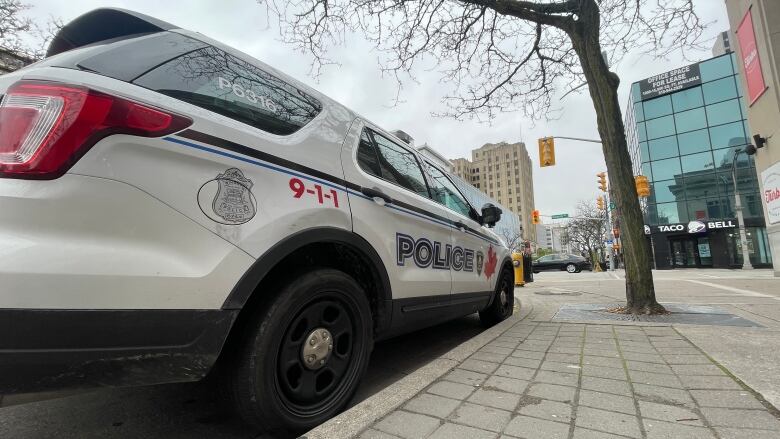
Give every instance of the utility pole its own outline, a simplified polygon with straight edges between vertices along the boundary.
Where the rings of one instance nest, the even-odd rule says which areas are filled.
[[[735,209],[737,214],[737,218],[743,261],[743,269],[752,269],[754,268],[751,263],[749,257],[749,250],[747,240],[746,231],[742,209],[741,200],[737,185],[737,167],[736,165],[738,154],[745,152],[740,148],[734,151],[732,163],[732,174],[735,196]]]

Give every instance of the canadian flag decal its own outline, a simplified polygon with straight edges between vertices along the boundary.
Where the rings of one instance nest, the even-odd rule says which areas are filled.
[[[487,256],[487,260],[485,264],[484,272],[488,281],[495,272],[497,261],[497,256],[492,246],[493,245],[489,245]]]

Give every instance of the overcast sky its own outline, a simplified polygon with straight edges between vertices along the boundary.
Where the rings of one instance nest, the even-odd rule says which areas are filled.
[[[560,140],[556,142],[556,167],[538,168],[537,138],[551,135],[590,138],[598,138],[594,110],[587,92],[569,96],[555,105],[564,110],[557,120],[532,122],[518,114],[502,114],[489,124],[431,117],[431,111],[442,110],[441,101],[447,90],[439,84],[435,73],[418,76],[420,84],[406,83],[402,93],[403,103],[393,107],[396,90],[395,80],[381,75],[371,46],[361,40],[350,40],[348,48],[337,48],[330,53],[331,57],[341,63],[341,67],[330,67],[316,80],[308,75],[311,57],[279,42],[278,29],[268,24],[264,7],[251,0],[193,1],[186,2],[151,0],[82,0],[65,2],[60,0],[28,1],[33,6],[27,13],[43,24],[50,16],[59,17],[66,22],[87,11],[102,6],[114,6],[135,10],[201,33],[239,49],[314,87],[388,130],[402,129],[414,137],[416,144],[426,142],[449,158],[470,157],[470,151],[486,143],[525,141],[534,164],[533,175],[536,208],[544,215],[559,213],[571,213],[578,200],[593,199],[598,195],[595,173],[606,169],[599,144]],[[620,101],[624,107],[627,101],[629,85],[633,82],[687,64],[679,55],[666,61],[631,55],[614,66],[621,78]],[[707,32],[710,39],[729,27],[723,0],[701,0],[696,2],[697,11],[705,22],[713,22]],[[697,60],[711,57],[710,51],[695,55]]]

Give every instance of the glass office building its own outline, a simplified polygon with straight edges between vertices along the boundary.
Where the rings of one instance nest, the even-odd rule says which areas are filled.
[[[633,84],[625,121],[628,142],[635,174],[647,176],[651,183],[651,196],[642,202],[645,220],[645,233],[651,241],[656,268],[693,267],[741,267],[742,259],[735,209],[733,170],[736,171],[736,185],[741,197],[747,231],[750,262],[758,268],[772,265],[753,158],[742,153],[735,156],[735,151],[751,142],[735,55],[728,54],[648,78]]]

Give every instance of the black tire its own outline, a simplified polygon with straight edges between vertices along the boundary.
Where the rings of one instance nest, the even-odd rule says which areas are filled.
[[[315,269],[289,278],[294,279],[264,294],[276,293],[276,297],[266,306],[256,312],[245,327],[244,339],[228,369],[228,391],[238,412],[245,421],[259,430],[284,435],[296,435],[315,427],[339,413],[351,399],[366,368],[373,345],[373,325],[369,303],[362,288],[351,277],[340,271],[329,269]],[[325,347],[317,355],[303,348],[315,345]],[[319,337],[314,344],[311,338]]]
[[[491,303],[487,308],[479,312],[479,317],[482,324],[487,327],[492,326],[504,320],[513,314],[514,306],[514,278],[513,271],[508,268],[504,268],[497,282],[495,294]]]
[[[576,265],[572,263],[570,263],[565,266],[565,270],[569,273],[574,273],[578,272],[578,269]]]

